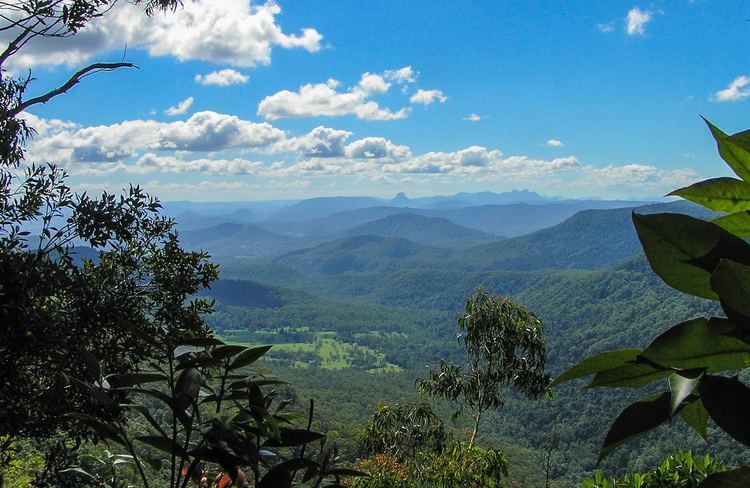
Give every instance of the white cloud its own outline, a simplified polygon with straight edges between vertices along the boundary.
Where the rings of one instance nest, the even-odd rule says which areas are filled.
[[[418,89],[410,98],[410,103],[415,104],[421,104],[426,106],[433,104],[436,100],[442,103],[446,102],[448,98],[447,98],[442,91],[433,89],[429,90]]]
[[[544,144],[548,147],[555,147],[559,148],[564,147],[564,145],[561,140],[551,139]]]
[[[411,66],[407,66],[396,70],[387,70],[383,75],[385,79],[399,83],[415,83],[418,74]]]
[[[645,25],[653,19],[653,15],[651,11],[638,9],[638,7],[634,7],[629,11],[625,20],[625,25],[627,34],[633,36],[640,36],[645,35]]]
[[[290,142],[289,147],[305,157],[340,157],[345,155],[346,151],[346,140],[350,137],[352,133],[347,131],[318,126],[309,133],[303,136],[296,138]]]
[[[141,8],[126,2],[119,2],[104,16],[91,23],[77,35],[67,39],[51,38],[37,38],[26,46],[21,53],[13,58],[13,68],[19,69],[42,65],[80,65],[98,53],[114,50],[121,50],[125,47],[143,49],[153,56],[172,56],[181,61],[200,60],[247,67],[270,64],[272,47],[276,46],[287,49],[301,48],[313,53],[321,49],[322,34],[311,28],[302,29],[299,35],[284,33],[275,18],[282,10],[272,1],[258,6],[247,0],[186,0],[176,11],[147,17]],[[0,43],[7,43],[14,32],[0,33]]]
[[[298,92],[286,90],[281,91],[266,97],[259,103],[257,113],[269,120],[292,117],[309,117],[355,115],[358,119],[369,120],[396,120],[406,118],[409,112],[409,108],[402,108],[396,111],[380,107],[377,102],[370,99],[373,95],[387,92],[391,85],[380,75],[365,72],[356,86],[346,91],[337,91],[340,85],[337,80],[329,79],[326,83],[308,84],[301,85]]]
[[[189,97],[175,106],[167,108],[164,113],[169,116],[175,116],[185,114],[192,105],[194,101],[194,97]]]
[[[473,113],[472,113],[467,116],[463,118],[463,120],[473,122],[477,122],[483,119],[482,118],[480,115]]]
[[[266,148],[285,140],[285,133],[267,123],[255,123],[233,116],[207,111],[195,113],[185,121],[165,123],[152,120],[132,120],[110,125],[83,127],[68,123],[62,124],[44,123],[45,131],[32,140],[29,146],[29,155],[33,160],[61,163],[112,162],[119,161],[136,156],[140,151],[178,151],[199,152],[241,149]],[[35,128],[39,123],[29,124]]]
[[[411,154],[409,147],[402,145],[397,145],[382,137],[368,137],[353,142],[346,147],[346,153],[347,157],[354,159],[400,160],[409,157]]]
[[[138,159],[135,165],[126,165],[126,171],[138,173],[156,172],[167,173],[176,173],[195,172],[219,175],[235,175],[258,174],[264,165],[260,162],[236,158],[231,160],[223,159],[203,158],[186,160],[172,156],[164,156],[151,153],[146,153]]]
[[[747,98],[750,94],[750,77],[742,75],[736,78],[725,89],[717,91],[713,96],[713,100],[721,102],[725,102],[738,101]]]
[[[614,31],[615,27],[615,23],[614,21],[610,21],[610,22],[603,23],[599,23],[595,26],[600,32],[605,33],[609,33]]]
[[[237,84],[246,84],[249,80],[249,76],[232,69],[227,68],[219,71],[214,71],[205,75],[197,74],[195,75],[194,80],[198,83],[205,85],[227,86]]]
[[[605,189],[613,187],[621,188],[628,187],[642,193],[646,191],[662,192],[666,189],[671,189],[693,183],[701,177],[697,172],[688,168],[681,168],[669,170],[660,169],[655,166],[635,163],[618,166],[614,165],[598,168],[587,166],[582,169],[582,176],[576,183],[577,185]]]

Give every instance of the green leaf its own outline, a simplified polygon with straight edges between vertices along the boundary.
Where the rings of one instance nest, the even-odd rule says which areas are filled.
[[[236,345],[224,345],[214,348],[211,353],[212,357],[217,358],[225,358],[233,356],[242,352],[246,349],[246,346]]]
[[[719,217],[712,221],[717,225],[739,237],[745,238],[750,237],[750,212],[746,211],[742,211]]]
[[[628,364],[599,372],[585,388],[606,387],[618,387],[639,388],[659,379],[666,378],[672,372],[669,370],[661,369],[646,363],[628,363]]]
[[[632,349],[625,349],[605,352],[591,357],[584,360],[567,370],[556,379],[553,382],[551,386],[555,386],[562,383],[575,379],[619,366],[621,366],[628,362],[635,360],[640,350],[634,348]]]
[[[670,419],[670,393],[665,392],[631,404],[622,412],[612,425],[603,443],[597,465],[617,447],[642,434],[655,428]]]
[[[747,488],[750,484],[750,467],[741,467],[729,471],[717,473],[713,473],[706,478],[697,488]]]
[[[184,456],[187,454],[179,443],[173,442],[170,438],[162,436],[139,436],[134,439],[137,440],[148,445],[171,455],[173,453],[179,456]]]
[[[279,439],[268,439],[264,445],[271,447],[286,447],[302,445],[322,439],[324,436],[323,434],[305,429],[280,429]]]
[[[699,399],[698,399],[686,405],[680,411],[680,415],[685,422],[692,428],[706,441],[708,441],[707,427],[706,427],[709,415]]]
[[[721,157],[732,169],[739,177],[746,181],[750,181],[750,153],[743,142],[744,138],[741,133],[731,137],[726,134],[703,117],[710,130],[716,142]]]
[[[715,423],[728,434],[746,446],[750,446],[750,424],[747,417],[750,410],[750,389],[736,378],[708,375],[702,380],[699,387],[702,403]]]
[[[74,467],[72,468],[63,469],[58,471],[59,474],[74,474],[82,476],[96,482],[97,478],[93,475],[89,473],[81,467]]]
[[[230,366],[230,370],[241,368],[251,364],[264,355],[267,351],[271,349],[272,345],[267,345],[247,349],[240,353],[233,361]]]
[[[726,259],[722,259],[717,267],[711,275],[711,285],[713,290],[719,297],[722,305],[728,317],[736,323],[744,328],[748,328],[750,321],[750,301],[747,300],[750,295],[750,267]]]
[[[715,268],[721,258],[729,258],[739,262],[747,262],[750,258],[750,246],[742,240],[713,223],[680,214],[665,213],[648,215],[641,215],[633,213],[635,227],[647,258],[654,272],[668,285],[680,291],[704,298],[717,299],[715,292],[711,289],[710,274]]]
[[[708,208],[715,211],[732,212],[737,212],[750,210],[750,184],[738,179],[727,177],[721,177],[701,181],[690,186],[679,189],[670,193],[669,196],[678,196]]]
[[[699,382],[703,374],[703,370],[685,370],[670,376],[668,381],[671,395],[670,416],[674,414],[685,399],[692,394]]]
[[[193,354],[201,352],[205,350],[205,348],[201,346],[185,345],[180,345],[175,348],[173,352],[174,357],[177,358],[184,355],[189,354]]]
[[[106,378],[110,385],[114,388],[128,387],[140,384],[149,383],[159,381],[163,381],[167,379],[166,375],[159,373],[134,373],[130,374],[116,374],[107,376]]]
[[[697,318],[674,326],[654,339],[650,345],[641,352],[640,356],[665,367],[684,369],[705,369],[710,372],[716,372],[741,368],[750,366],[750,344],[729,335],[738,331],[732,323],[725,320],[713,318],[709,320],[702,318]]]
[[[109,439],[124,445],[124,443],[120,434],[115,428],[90,415],[76,412],[72,412],[64,415],[67,417],[82,422],[91,428],[103,439]]]
[[[192,402],[197,396],[199,392],[202,379],[202,376],[198,370],[194,368],[189,368],[181,372],[177,380],[175,388],[175,406],[179,409],[183,409],[192,403]]]

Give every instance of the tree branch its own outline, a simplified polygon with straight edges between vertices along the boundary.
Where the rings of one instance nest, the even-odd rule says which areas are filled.
[[[5,116],[12,117],[17,115],[33,105],[46,103],[55,97],[68,91],[80,82],[83,77],[102,71],[112,71],[121,68],[137,68],[135,64],[124,62],[116,63],[95,63],[81,69],[71,76],[69,80],[59,87],[50,91],[45,94],[25,101],[21,103],[15,108],[9,111]]]

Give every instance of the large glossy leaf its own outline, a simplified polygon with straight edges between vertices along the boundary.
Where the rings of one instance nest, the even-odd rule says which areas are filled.
[[[750,326],[750,299],[750,267],[726,259],[722,259],[710,278],[713,291],[719,296],[722,305],[726,312],[728,317],[736,323],[746,329]]]
[[[704,118],[704,120],[708,126],[716,142],[721,157],[732,169],[739,177],[746,181],[750,181],[750,154],[748,146],[743,143],[744,139],[741,133],[734,136],[729,136],[715,126]]]
[[[750,366],[750,344],[731,336],[736,330],[732,323],[721,319],[713,319],[697,318],[674,326],[659,336],[641,353],[641,357],[645,358],[665,367],[684,369],[705,369],[710,372],[716,372],[737,369]]]
[[[745,238],[750,237],[750,212],[746,211],[742,211],[722,216],[712,220],[717,225],[739,237]]]
[[[668,381],[671,395],[670,411],[670,415],[674,415],[677,410],[685,399],[692,394],[694,390],[698,385],[703,374],[703,370],[685,370],[670,376]]]
[[[702,380],[699,387],[702,402],[714,422],[728,434],[746,446],[750,446],[750,422],[748,422],[748,412],[750,412],[750,389],[736,378],[708,375]]]
[[[690,186],[673,191],[669,195],[674,196],[678,196],[713,210],[727,212],[737,212],[750,210],[750,184],[738,179],[727,177],[721,177],[701,181]]]
[[[629,363],[624,365],[610,369],[598,372],[587,386],[587,388],[604,387],[618,387],[639,388],[648,384],[654,381],[668,377],[672,371],[658,368],[650,364],[644,363]]]
[[[707,423],[709,415],[705,408],[701,403],[700,399],[696,399],[683,407],[680,411],[680,417],[706,441],[708,441],[707,428]]]
[[[750,264],[750,246],[742,240],[713,223],[694,218],[686,215],[667,213],[648,215],[641,215],[633,213],[633,220],[640,240],[647,258],[653,270],[670,286],[680,291],[704,298],[718,299],[710,284],[710,274],[715,268],[721,258],[729,258],[738,262]]]
[[[600,463],[612,450],[626,442],[646,432],[651,430],[670,419],[670,393],[665,392],[634,403],[629,406],[620,414],[611,427],[603,443],[598,462]]]
[[[724,472],[710,474],[697,488],[746,488],[750,486],[750,467],[743,467]]]
[[[552,382],[552,387],[565,382],[619,366],[621,366],[630,361],[634,361],[641,349],[631,348],[605,352],[591,357],[584,360],[567,370]]]

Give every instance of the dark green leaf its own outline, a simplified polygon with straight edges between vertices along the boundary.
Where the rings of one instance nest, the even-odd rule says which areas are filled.
[[[747,488],[750,484],[750,467],[741,467],[729,471],[710,474],[697,488]]]
[[[124,444],[120,433],[113,427],[90,415],[82,413],[72,412],[65,415],[67,417],[82,422],[95,431],[101,438],[113,440],[121,444]]]
[[[131,373],[133,374],[110,375],[106,378],[112,388],[128,387],[140,384],[167,380],[166,376],[160,373]]]
[[[212,357],[217,358],[225,358],[233,356],[242,352],[247,349],[246,346],[236,345],[222,345],[212,350],[211,353]]]
[[[629,406],[620,414],[611,427],[604,441],[598,460],[598,464],[614,449],[624,443],[642,434],[655,428],[670,419],[670,393],[666,392],[634,403]]]
[[[750,326],[750,302],[748,298],[750,295],[750,267],[726,259],[722,259],[717,267],[711,275],[711,285],[713,290],[719,297],[728,317],[736,323],[746,329]]]
[[[678,196],[713,210],[727,212],[737,212],[750,210],[750,184],[738,179],[727,177],[721,177],[701,181],[690,186],[673,191],[668,195],[673,196]]]
[[[271,447],[286,447],[302,445],[322,439],[324,435],[320,433],[304,429],[280,429],[279,439],[268,439],[264,445]]]
[[[291,486],[292,482],[292,473],[282,470],[277,470],[273,469],[266,473],[257,485],[257,488],[286,488]]]
[[[134,439],[137,440],[148,445],[171,455],[173,453],[179,456],[184,456],[187,454],[182,447],[177,443],[173,442],[170,438],[162,436],[141,436]]]
[[[730,258],[742,263],[750,260],[750,246],[741,239],[728,232],[715,224],[685,215],[668,213],[648,215],[641,215],[633,213],[633,220],[640,240],[652,269],[670,286],[680,291],[704,298],[718,299],[710,284],[710,275],[721,258]]]
[[[692,428],[706,441],[708,441],[707,429],[706,427],[709,416],[708,413],[701,403],[700,399],[696,399],[682,408],[680,411],[680,415],[685,422]]]
[[[727,433],[734,438],[745,445],[750,447],[750,422],[748,422],[748,412],[750,412],[750,389],[737,379],[710,375],[702,380],[699,387],[702,403],[715,423]]]
[[[750,181],[750,153],[743,143],[744,138],[742,134],[738,134],[732,138],[719,129],[704,118],[704,120],[708,126],[716,142],[721,157],[732,169],[739,177],[746,181]]]
[[[272,346],[269,345],[265,346],[261,346],[247,349],[236,356],[230,366],[232,370],[244,367],[253,363],[267,352]]]
[[[562,383],[578,378],[616,367],[635,360],[640,351],[639,349],[623,349],[621,350],[609,351],[591,357],[584,360],[567,370],[556,379],[554,381],[551,386],[555,386]]]
[[[712,221],[717,225],[739,237],[745,238],[750,237],[750,212],[744,211],[718,217]]]
[[[198,395],[200,388],[202,377],[199,371],[194,368],[189,368],[181,372],[176,383],[175,390],[175,404],[178,409],[187,407]]]
[[[594,377],[591,382],[587,385],[587,388],[604,387],[618,387],[639,388],[659,379],[666,378],[671,372],[670,370],[660,369],[646,363],[628,363],[628,364],[599,372]]]
[[[750,365],[750,345],[730,335],[737,330],[730,322],[719,319],[713,319],[697,318],[674,326],[656,338],[640,355],[645,358],[665,367],[684,369],[705,369],[710,372],[715,372],[742,368]]]

